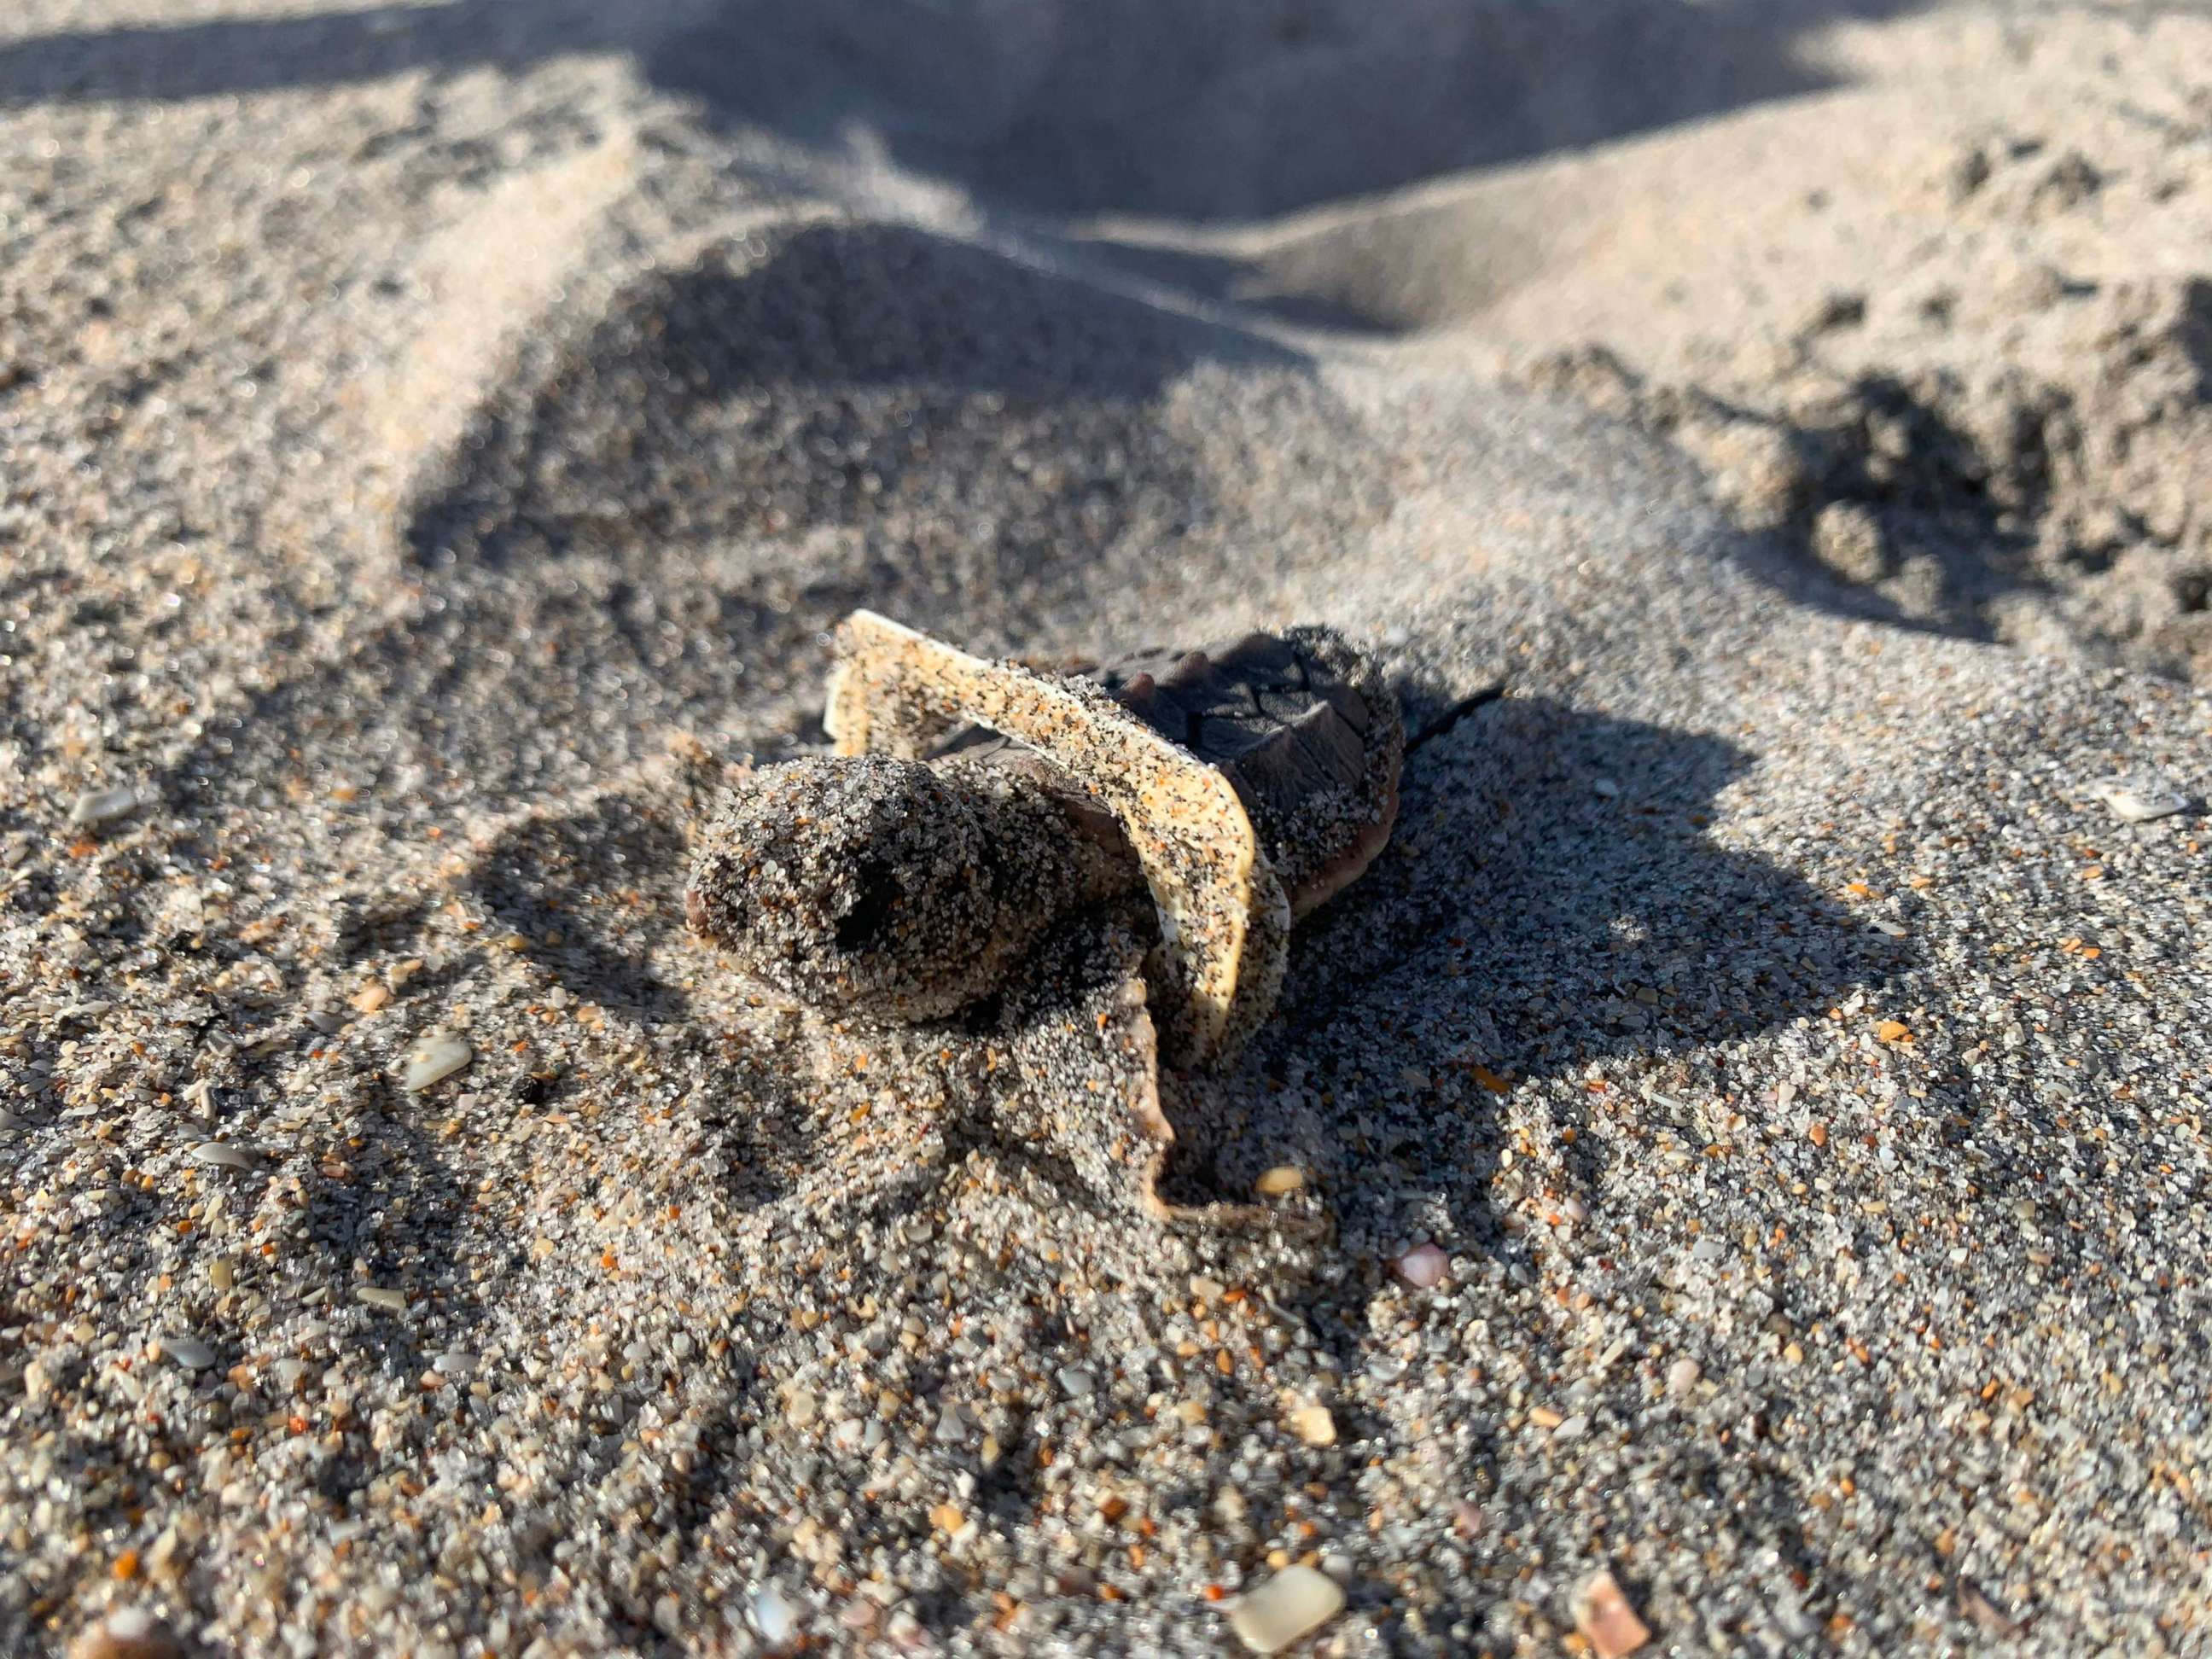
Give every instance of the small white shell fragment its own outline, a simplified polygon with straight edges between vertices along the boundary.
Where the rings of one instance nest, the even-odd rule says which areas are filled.
[[[232,1145],[216,1140],[207,1140],[194,1146],[190,1154],[196,1162],[241,1170],[252,1170],[254,1161],[247,1152]]]
[[[1232,1629],[1249,1651],[1266,1655],[1276,1654],[1336,1616],[1346,1604],[1343,1590],[1323,1573],[1304,1565],[1291,1565],[1239,1599],[1230,1614]]]
[[[466,1066],[473,1057],[473,1048],[464,1039],[451,1032],[439,1030],[425,1034],[409,1055],[402,1078],[402,1087],[410,1091],[421,1091]]]
[[[1311,1446],[1326,1447],[1336,1443],[1337,1431],[1333,1416],[1325,1406],[1311,1404],[1298,1408],[1289,1413],[1289,1425],[1300,1440]]]
[[[453,1376],[467,1376],[475,1370],[479,1362],[477,1354],[462,1350],[447,1350],[435,1355],[432,1363],[433,1370],[440,1375]]]
[[[1416,1289],[1431,1289],[1443,1279],[1449,1262],[1444,1252],[1432,1243],[1425,1243],[1408,1250],[1395,1259],[1392,1264],[1394,1273],[1405,1285]]]
[[[1294,1165],[1278,1165],[1267,1170],[1255,1182],[1255,1191],[1262,1197],[1283,1196],[1300,1190],[1306,1185],[1304,1170]]]
[[[407,1305],[405,1294],[398,1290],[371,1286],[361,1286],[356,1289],[356,1297],[362,1304],[391,1312],[404,1312]]]
[[[791,1600],[772,1584],[763,1588],[753,1596],[752,1621],[764,1641],[774,1650],[789,1643],[798,1632],[799,1609]]]
[[[79,796],[72,805],[68,817],[70,825],[80,827],[94,826],[129,814],[143,804],[135,787],[125,785],[88,792]]]
[[[216,1355],[213,1348],[195,1338],[181,1335],[164,1334],[156,1339],[163,1355],[191,1370],[205,1369],[216,1362]]]
[[[2190,804],[2187,797],[2149,780],[2130,779],[2107,784],[2098,792],[2115,817],[2127,823],[2146,823],[2185,811]]]

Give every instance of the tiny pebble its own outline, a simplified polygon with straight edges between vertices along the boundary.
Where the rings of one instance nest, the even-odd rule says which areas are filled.
[[[459,1350],[446,1350],[435,1355],[432,1363],[434,1370],[442,1376],[465,1376],[473,1373],[479,1363],[477,1356],[471,1352]]]
[[[1609,1571],[1601,1571],[1586,1583],[1575,1601],[1576,1626],[1600,1659],[1621,1659],[1648,1644],[1651,1634]]]
[[[1432,1288],[1443,1280],[1449,1265],[1449,1259],[1442,1249],[1432,1243],[1425,1243],[1399,1255],[1392,1263],[1394,1273],[1406,1285],[1417,1289]]]
[[[1072,1398],[1083,1398],[1091,1395],[1095,1387],[1095,1379],[1090,1372],[1083,1369],[1069,1367],[1058,1370],[1056,1379],[1063,1391]]]
[[[236,1146],[218,1140],[208,1140],[198,1144],[191,1149],[191,1156],[198,1162],[241,1170],[253,1168],[253,1160],[250,1155]]]
[[[216,1361],[216,1351],[205,1343],[191,1337],[180,1335],[163,1335],[156,1340],[164,1355],[187,1369],[196,1370],[206,1369]]]
[[[419,1091],[461,1070],[473,1057],[473,1049],[466,1041],[450,1032],[435,1031],[427,1034],[410,1054],[402,1077],[402,1087],[410,1091]]]
[[[129,1607],[112,1612],[102,1623],[84,1633],[71,1648],[71,1659],[180,1659],[184,1650],[173,1632],[143,1609]]]
[[[1674,1361],[1667,1371],[1666,1384],[1668,1393],[1678,1395],[1687,1394],[1698,1382],[1701,1375],[1701,1366],[1695,1358],[1682,1357]]]
[[[1291,1413],[1289,1421],[1294,1433],[1307,1444],[1320,1448],[1333,1445],[1337,1440],[1337,1430],[1332,1415],[1326,1407],[1316,1404],[1298,1408]]]
[[[1262,1654],[1276,1654],[1334,1618],[1346,1605],[1343,1590],[1324,1574],[1310,1567],[1292,1565],[1238,1599],[1231,1614],[1231,1627],[1249,1651]]]
[[[1256,1183],[1256,1191],[1261,1196],[1270,1197],[1282,1196],[1302,1189],[1305,1184],[1305,1176],[1302,1170],[1293,1165],[1278,1165],[1269,1169],[1260,1176]]]
[[[356,1288],[356,1297],[363,1304],[392,1312],[404,1312],[407,1304],[404,1293],[394,1289],[368,1286]]]
[[[773,1585],[764,1586],[754,1595],[751,1612],[754,1626],[771,1648],[780,1647],[791,1641],[799,1631],[799,1610],[796,1604]]]
[[[1616,798],[1621,793],[1621,786],[1615,781],[1607,777],[1600,777],[1593,780],[1591,786],[1593,792],[1600,797],[1608,799]]]
[[[1560,1442],[1569,1442],[1578,1439],[1588,1431],[1589,1419],[1586,1414],[1576,1413],[1565,1417],[1554,1426],[1552,1439]]]
[[[794,1389],[787,1401],[784,1413],[787,1423],[794,1429],[804,1429],[814,1422],[817,1414],[818,1402],[814,1394],[805,1389]]]

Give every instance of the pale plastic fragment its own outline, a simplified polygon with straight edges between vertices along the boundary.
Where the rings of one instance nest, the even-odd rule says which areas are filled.
[[[1289,1566],[1239,1599],[1230,1614],[1232,1630],[1249,1651],[1266,1655],[1277,1654],[1338,1615],[1346,1603],[1343,1590],[1325,1574],[1305,1565]]]
[[[1415,1289],[1432,1288],[1442,1281],[1448,1269],[1449,1261],[1444,1252],[1432,1243],[1425,1243],[1406,1252],[1393,1262],[1394,1272],[1402,1282]]]
[[[432,1362],[434,1370],[442,1376],[465,1376],[476,1370],[479,1358],[474,1353],[459,1350],[447,1350],[436,1354]]]
[[[356,1298],[364,1304],[392,1312],[404,1312],[407,1304],[404,1291],[394,1289],[369,1286],[361,1286],[356,1289]]]
[[[159,1345],[165,1356],[187,1369],[202,1370],[213,1364],[217,1358],[215,1350],[205,1343],[190,1336],[164,1334],[158,1339]]]
[[[238,1147],[221,1141],[209,1140],[198,1144],[191,1149],[191,1156],[198,1162],[241,1170],[252,1170],[254,1162],[250,1155]]]
[[[409,1055],[402,1079],[402,1086],[410,1092],[424,1090],[466,1066],[473,1057],[473,1049],[465,1039],[447,1031],[434,1031],[426,1034]]]

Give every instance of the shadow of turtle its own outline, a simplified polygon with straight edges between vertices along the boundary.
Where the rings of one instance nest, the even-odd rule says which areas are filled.
[[[669,872],[688,867],[684,826],[647,804],[613,792],[574,812],[527,816],[497,835],[472,862],[468,884],[507,931],[508,944],[540,968],[551,981],[623,1018],[647,1026],[682,1022],[691,1014],[690,996],[658,971],[656,956],[683,927],[680,907],[669,902]]]
[[[1346,1235],[1376,1242],[1436,1231],[1486,1249],[1504,1237],[1491,1194],[1510,1139],[1499,1108],[1508,1092],[1563,1079],[1593,1085],[1620,1060],[1636,1061],[1645,1111],[1681,1116],[1707,1058],[1774,1026],[1823,1013],[1858,988],[1880,985],[1910,966],[1912,946],[1870,929],[1793,871],[1713,840],[1717,798],[1753,775],[1757,758],[1724,738],[1569,709],[1546,698],[1508,697],[1473,709],[1408,761],[1397,834],[1360,883],[1298,930],[1282,1005],[1234,1077],[1222,1081],[1175,1175],[1179,1186],[1241,1193],[1265,1164],[1297,1161],[1322,1172]],[[1563,1178],[1585,1190],[1603,1183],[1603,1157],[1577,1096],[1547,1090],[1543,1097],[1566,1139]],[[1654,1062],[1677,1087],[1650,1084]]]

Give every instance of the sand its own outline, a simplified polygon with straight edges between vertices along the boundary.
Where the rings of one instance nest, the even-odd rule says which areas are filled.
[[[1644,1624],[1657,1652],[2191,1652],[2206,1649],[2208,1079],[2212,1073],[2206,581],[2212,23],[2191,7],[1310,6],[386,6],[30,0],[0,21],[0,1651],[295,1653],[1231,1652],[1309,1566],[1343,1593],[1304,1652],[1544,1653]],[[1056,936],[998,1021],[887,1030],[778,1006],[684,927],[690,840],[727,763],[816,750],[830,628],[861,604],[981,651],[1087,652],[1322,621],[1381,654],[1417,731],[1487,686],[1506,687],[1411,753],[1399,834],[1364,879],[1298,927],[1279,1014],[1225,1075],[1164,1079],[1172,1202],[1267,1206],[1261,1227],[1165,1226],[1116,1200],[1094,1115],[1142,1043],[1126,931]]]

